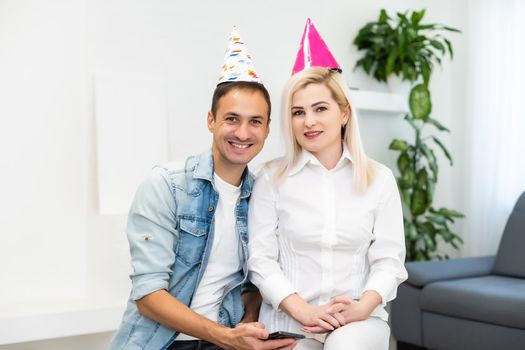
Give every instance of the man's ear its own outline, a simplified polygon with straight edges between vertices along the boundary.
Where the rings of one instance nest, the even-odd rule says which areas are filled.
[[[208,130],[211,132],[213,132],[215,124],[215,119],[211,111],[209,111],[207,115],[207,122]]]
[[[268,120],[268,121],[266,133],[265,139],[268,137],[270,130],[271,119]]]

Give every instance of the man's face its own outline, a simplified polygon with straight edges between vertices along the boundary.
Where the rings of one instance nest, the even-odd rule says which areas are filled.
[[[213,134],[213,148],[215,167],[225,169],[229,167],[246,166],[248,162],[256,156],[261,150],[269,131],[269,125],[268,106],[262,93],[256,90],[238,89],[233,89],[219,99],[217,111],[214,117],[210,111],[208,114],[208,128]]]

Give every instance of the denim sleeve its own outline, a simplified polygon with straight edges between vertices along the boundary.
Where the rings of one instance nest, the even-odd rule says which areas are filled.
[[[137,191],[128,216],[127,233],[130,249],[133,272],[130,276],[132,281],[132,291],[131,296],[132,300],[137,300],[157,290],[168,289],[169,279],[172,273],[171,268],[175,260],[175,246],[178,239],[178,233],[175,220],[176,203],[169,184],[165,177],[163,169],[158,168],[153,170],[151,175],[141,184]]]

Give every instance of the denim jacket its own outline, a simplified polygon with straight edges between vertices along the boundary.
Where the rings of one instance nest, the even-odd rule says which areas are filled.
[[[173,168],[169,166],[155,168],[149,179],[145,180],[138,190],[129,213],[127,231],[130,247],[133,270],[131,277],[133,287],[121,325],[112,342],[110,349],[150,349],[154,350],[165,349],[175,340],[179,333],[143,316],[138,312],[135,301],[157,290],[164,289],[188,307],[206,268],[212,246],[214,231],[214,215],[219,196],[213,185],[213,160],[211,151],[198,156],[189,157],[183,170]],[[248,203],[253,183],[253,179],[246,168],[243,176],[240,196],[236,206],[236,229],[239,234],[242,248],[237,252],[241,259],[243,268],[232,282],[225,286],[219,310],[218,322],[229,327],[235,326],[243,316],[244,308],[241,298],[241,289],[247,280],[247,217]]]

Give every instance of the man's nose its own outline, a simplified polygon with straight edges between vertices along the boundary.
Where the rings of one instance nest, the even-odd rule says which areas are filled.
[[[240,140],[245,140],[249,138],[250,132],[249,123],[247,122],[241,122],[235,132],[235,136]]]

